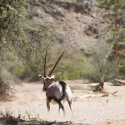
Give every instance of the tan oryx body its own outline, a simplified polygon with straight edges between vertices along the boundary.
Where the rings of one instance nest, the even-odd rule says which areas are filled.
[[[46,92],[46,103],[48,111],[50,111],[50,103],[54,101],[56,103],[59,105],[59,109],[60,111],[60,107],[63,111],[65,115],[65,110],[63,105],[62,104],[62,100],[66,99],[68,102],[70,108],[73,114],[72,103],[72,93],[70,87],[65,82],[61,81],[56,81],[54,78],[54,76],[51,76],[51,75],[53,71],[60,59],[64,52],[63,52],[59,59],[57,61],[54,67],[50,73],[49,76],[46,76],[45,69],[46,62],[46,58],[45,56],[44,72],[44,77],[40,76],[42,75],[38,76],[43,78],[43,89],[42,90]],[[46,55],[47,57],[47,52]]]

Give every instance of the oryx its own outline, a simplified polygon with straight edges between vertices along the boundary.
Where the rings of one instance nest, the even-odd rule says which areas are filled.
[[[44,76],[39,75],[39,79],[40,78],[42,77],[43,81],[43,88],[42,90],[46,92],[46,103],[48,111],[50,111],[50,102],[52,103],[53,101],[57,103],[58,103],[59,107],[59,111],[60,111],[60,107],[63,111],[65,115],[65,111],[64,106],[63,106],[61,101],[65,99],[67,100],[70,108],[72,112],[73,115],[72,102],[72,93],[70,88],[69,85],[62,81],[57,81],[55,80],[53,74],[51,77],[51,75],[55,68],[61,58],[65,51],[65,49],[58,59],[53,68],[49,74],[50,75],[46,76],[46,65],[47,51],[46,51],[44,66]]]

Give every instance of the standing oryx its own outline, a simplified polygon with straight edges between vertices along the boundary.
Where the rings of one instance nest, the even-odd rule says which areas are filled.
[[[46,64],[47,50],[46,52],[44,66],[44,76],[39,75],[39,79],[40,78],[42,77],[44,81],[43,88],[44,91],[46,91],[46,103],[48,111],[50,111],[50,103],[52,100],[57,103],[58,103],[59,107],[59,111],[60,111],[60,107],[63,111],[65,115],[65,110],[63,105],[62,105],[61,101],[65,99],[67,100],[70,108],[73,114],[72,103],[72,93],[70,88],[65,82],[61,81],[56,81],[54,78],[54,76],[51,76],[51,75],[55,68],[61,58],[65,51],[63,52],[59,58],[51,71],[47,77],[46,74]]]

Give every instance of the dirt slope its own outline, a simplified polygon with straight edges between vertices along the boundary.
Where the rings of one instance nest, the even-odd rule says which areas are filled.
[[[54,24],[55,28],[55,31],[62,36],[60,39],[57,39],[57,42],[66,46],[74,47],[80,49],[81,51],[85,51],[92,46],[97,46],[99,43],[100,42],[108,38],[107,33],[105,36],[103,31],[107,28],[108,24],[103,18],[104,9],[98,7],[98,5],[95,1],[95,0],[70,0],[50,0],[44,1],[46,0],[41,0],[43,5],[44,5],[49,9],[45,10],[43,8],[36,5],[31,5],[30,8],[29,14],[31,19],[33,20],[35,24],[47,24],[51,23]]]

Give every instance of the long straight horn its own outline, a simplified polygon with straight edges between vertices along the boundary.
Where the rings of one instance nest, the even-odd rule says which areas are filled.
[[[46,75],[46,63],[47,53],[47,49],[46,51],[44,63],[44,78]]]
[[[60,56],[55,64],[53,68],[49,74],[50,77],[52,73],[60,60],[66,50],[67,49],[65,49]]]

